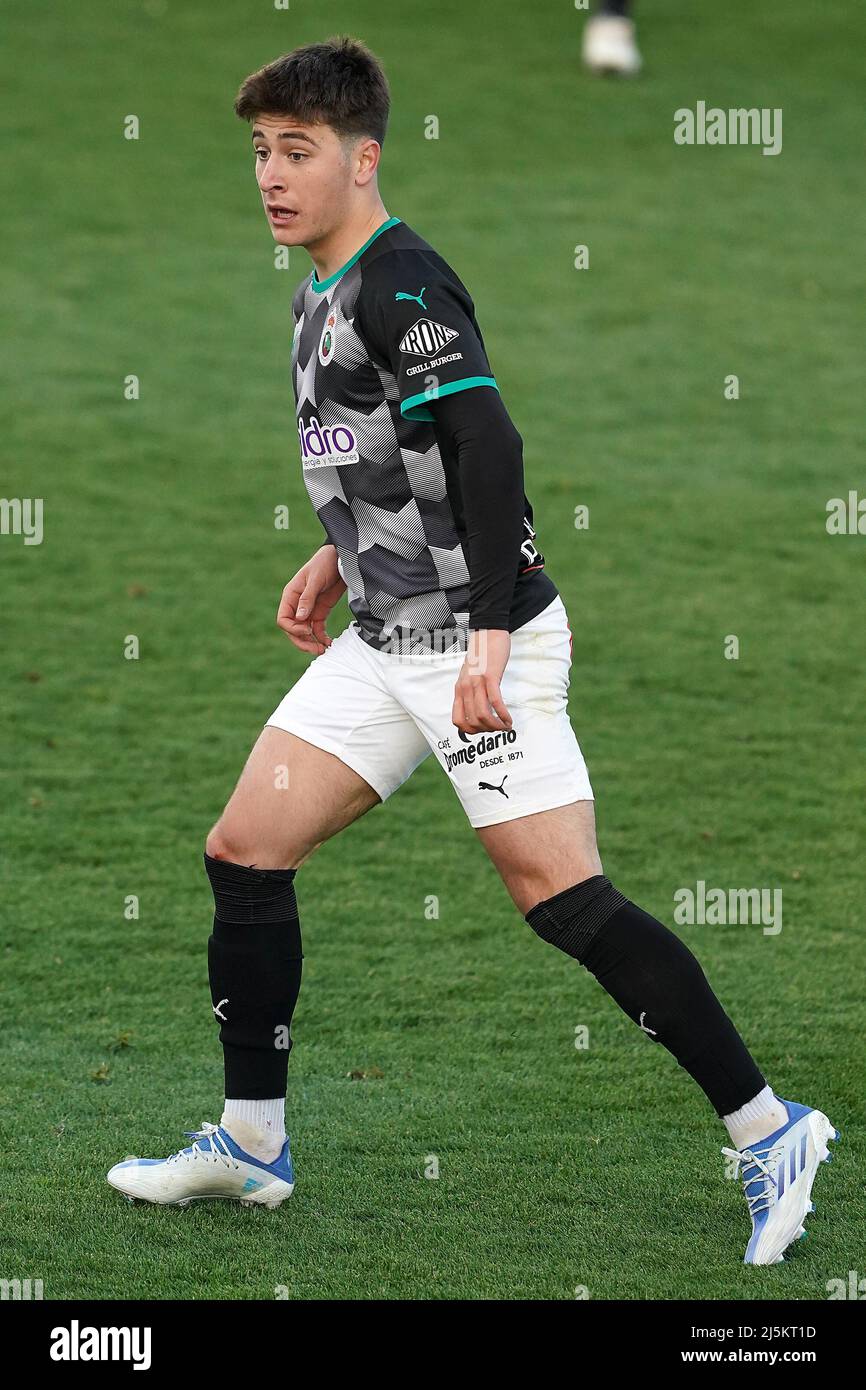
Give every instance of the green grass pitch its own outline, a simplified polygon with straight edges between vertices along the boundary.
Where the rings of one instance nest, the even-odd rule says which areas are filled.
[[[441,1299],[591,1299],[824,1298],[827,1280],[866,1270],[858,1110],[862,1107],[864,536],[826,534],[826,502],[862,484],[862,12],[840,2],[705,6],[685,19],[674,0],[638,7],[646,73],[631,85],[594,81],[578,68],[581,13],[562,5],[427,3],[142,3],[51,2],[7,14],[6,247],[0,266],[8,332],[3,364],[4,496],[44,498],[44,543],[0,535],[3,595],[3,865],[2,1277],[42,1278],[46,1298],[224,1298]],[[273,625],[280,588],[321,540],[300,476],[289,369],[291,291],[310,267],[301,249],[278,271],[254,182],[248,132],[230,110],[241,78],[279,53],[338,31],[359,34],[385,60],[395,102],[380,181],[385,204],[435,245],[469,286],[504,399],[521,433],[540,544],[569,611],[574,638],[570,714],[594,778],[604,869],[622,890],[671,925],[675,889],[696,883],[784,889],[784,929],[774,937],[753,926],[679,928],[777,1091],[823,1108],[845,1136],[834,1164],[820,1171],[808,1239],[775,1269],[743,1268],[746,1207],[718,1152],[727,1137],[694,1083],[629,1023],[586,972],[541,944],[516,912],[432,757],[394,797],[319,851],[297,877],[306,961],[290,1071],[289,1127],[299,1177],[295,1196],[275,1214],[210,1202],[185,1211],[130,1207],[104,1183],[107,1167],[127,1154],[165,1155],[221,1107],[221,1060],[207,994],[206,943],[213,912],[200,851],[263,721],[307,663]],[[783,152],[674,145],[674,110],[697,103],[784,109]],[[122,138],[127,115],[140,117],[140,139]],[[140,400],[123,399],[127,375],[140,378]],[[288,533],[272,523],[278,505],[291,509]],[[140,659],[123,658],[127,635],[139,637]],[[740,638],[739,660],[724,659],[727,635]],[[589,1026],[590,1048],[575,1050],[576,1026]],[[589,269],[572,267],[579,244],[589,246]]]

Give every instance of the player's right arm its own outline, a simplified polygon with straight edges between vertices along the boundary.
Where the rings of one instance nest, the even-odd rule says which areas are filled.
[[[332,643],[325,627],[326,618],[347,588],[338,570],[336,548],[331,544],[324,544],[284,587],[275,621],[298,649],[319,655]]]

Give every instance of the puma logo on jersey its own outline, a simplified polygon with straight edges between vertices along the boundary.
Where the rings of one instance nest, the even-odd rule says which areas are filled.
[[[400,351],[421,357],[435,356],[443,347],[460,335],[457,331],[426,318],[421,318],[405,334],[399,345]]]
[[[427,307],[423,300],[423,295],[427,287],[423,287],[418,295],[413,295],[407,292],[395,292],[395,301],[407,300],[411,300],[418,303],[425,311]]]

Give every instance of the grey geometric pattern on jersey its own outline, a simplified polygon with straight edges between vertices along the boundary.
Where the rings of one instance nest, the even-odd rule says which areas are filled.
[[[291,357],[300,436],[312,426],[309,451],[301,441],[304,482],[319,519],[338,553],[340,571],[348,589],[348,602],[363,640],[380,647],[432,630],[465,628],[469,621],[470,577],[448,497],[442,460],[430,423],[405,419],[400,412],[400,394],[395,376],[372,361],[352,322],[364,271],[357,261],[327,290],[315,292],[311,276],[296,292],[293,308],[296,324]],[[316,449],[322,432],[338,431],[334,449],[322,449],[322,456],[337,462],[317,462]],[[351,460],[346,426],[357,451],[357,461],[340,461],[340,449]]]

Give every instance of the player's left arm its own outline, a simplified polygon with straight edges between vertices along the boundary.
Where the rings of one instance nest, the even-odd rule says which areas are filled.
[[[496,389],[478,387],[445,396],[432,402],[437,436],[450,440],[449,453],[457,458],[470,576],[470,609],[467,654],[456,683],[451,720],[466,733],[510,729],[513,722],[501,695],[501,682],[511,651],[509,627],[511,607],[521,554],[525,502],[522,441]]]
[[[500,682],[510,655],[509,614],[521,556],[524,510],[522,442],[501,401],[467,289],[440,257],[408,250],[384,256],[367,269],[356,311],[356,326],[395,378],[403,417],[429,421],[452,441],[451,454],[457,457],[466,528],[470,587],[469,639],[466,658],[457,681],[451,719],[466,733],[510,729],[513,721],[501,698]]]

